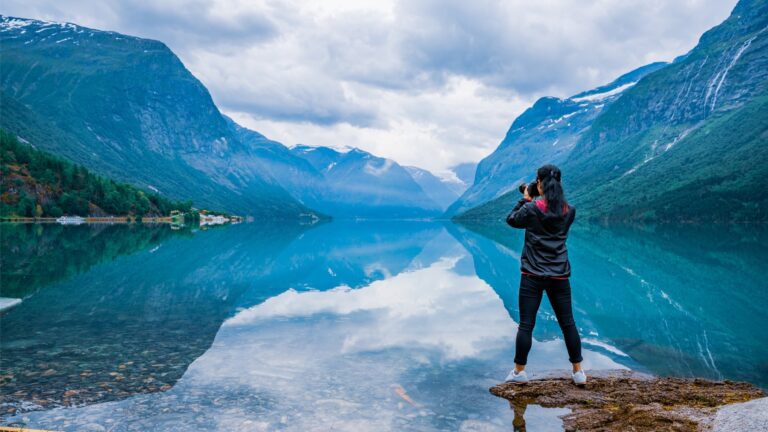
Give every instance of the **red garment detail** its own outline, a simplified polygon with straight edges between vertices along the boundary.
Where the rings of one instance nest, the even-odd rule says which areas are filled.
[[[542,199],[538,200],[535,201],[535,202],[537,206],[543,213],[547,213],[548,206],[546,200]],[[563,208],[563,214],[567,213],[568,209],[568,205],[564,203]]]

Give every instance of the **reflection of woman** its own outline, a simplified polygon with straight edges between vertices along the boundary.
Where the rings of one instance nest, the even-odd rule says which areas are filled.
[[[573,368],[572,378],[575,383],[581,385],[586,383],[586,376],[581,367],[581,342],[573,316],[571,302],[571,290],[569,281],[570,269],[566,245],[569,229],[575,217],[575,208],[568,205],[560,182],[562,173],[555,165],[545,165],[537,170],[537,188],[542,199],[533,201],[527,191],[507,217],[506,222],[514,228],[525,228],[525,241],[521,258],[521,280],[519,294],[520,321],[516,339],[515,367],[506,378],[507,382],[524,383],[528,381],[525,368],[532,341],[532,334],[538,309],[545,291],[562,331]]]

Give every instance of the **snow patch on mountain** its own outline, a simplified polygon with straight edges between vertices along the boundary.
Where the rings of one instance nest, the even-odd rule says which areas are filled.
[[[375,166],[375,164],[368,162],[364,167],[364,171],[369,174],[376,176],[381,176],[387,173],[393,165],[393,161],[389,159],[384,159],[384,163],[379,166]]]
[[[561,122],[570,118],[577,114],[578,114],[584,111],[583,110],[579,110],[568,114],[566,114],[554,120],[548,120],[549,124],[547,127],[547,129],[551,128],[555,126]],[[540,128],[539,129],[543,128],[543,124]],[[570,124],[567,125],[570,126]]]
[[[619,94],[633,86],[638,82],[632,82],[620,86],[608,91],[600,93],[592,94],[580,97],[575,98],[571,98],[572,101],[577,102],[588,101],[590,102],[603,100]]]

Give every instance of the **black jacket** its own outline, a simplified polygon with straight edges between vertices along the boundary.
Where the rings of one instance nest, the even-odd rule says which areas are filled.
[[[564,214],[556,215],[546,214],[539,206],[546,208],[544,202],[528,201],[521,199],[507,217],[506,222],[512,227],[525,229],[525,241],[521,257],[521,272],[546,277],[569,277],[571,272],[566,243],[569,229],[575,218],[575,208],[570,205]]]

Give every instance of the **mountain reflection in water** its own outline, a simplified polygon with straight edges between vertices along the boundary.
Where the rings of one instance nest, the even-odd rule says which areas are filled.
[[[119,430],[212,428],[357,430],[486,428],[508,430],[514,416],[508,405],[488,394],[487,388],[501,380],[512,365],[517,314],[516,302],[522,233],[500,225],[467,226],[429,222],[337,222],[309,228],[297,225],[244,224],[169,237],[158,244],[95,265],[71,278],[36,288],[20,305],[2,315],[2,366],[4,403],[38,409],[5,419],[51,429],[77,428],[98,423]],[[749,380],[765,387],[768,382],[766,336],[751,330],[766,319],[767,294],[757,272],[765,259],[765,231],[748,229],[723,232],[686,227],[643,230],[582,225],[575,228],[568,243],[575,272],[572,278],[576,319],[585,341],[585,366],[592,369],[629,367],[661,374]],[[533,372],[568,366],[567,355],[548,303],[543,304],[529,366]],[[525,415],[530,430],[559,429],[558,412],[531,406]],[[87,402],[84,407],[47,409],[54,405]],[[111,233],[115,238],[137,234],[128,229]]]

